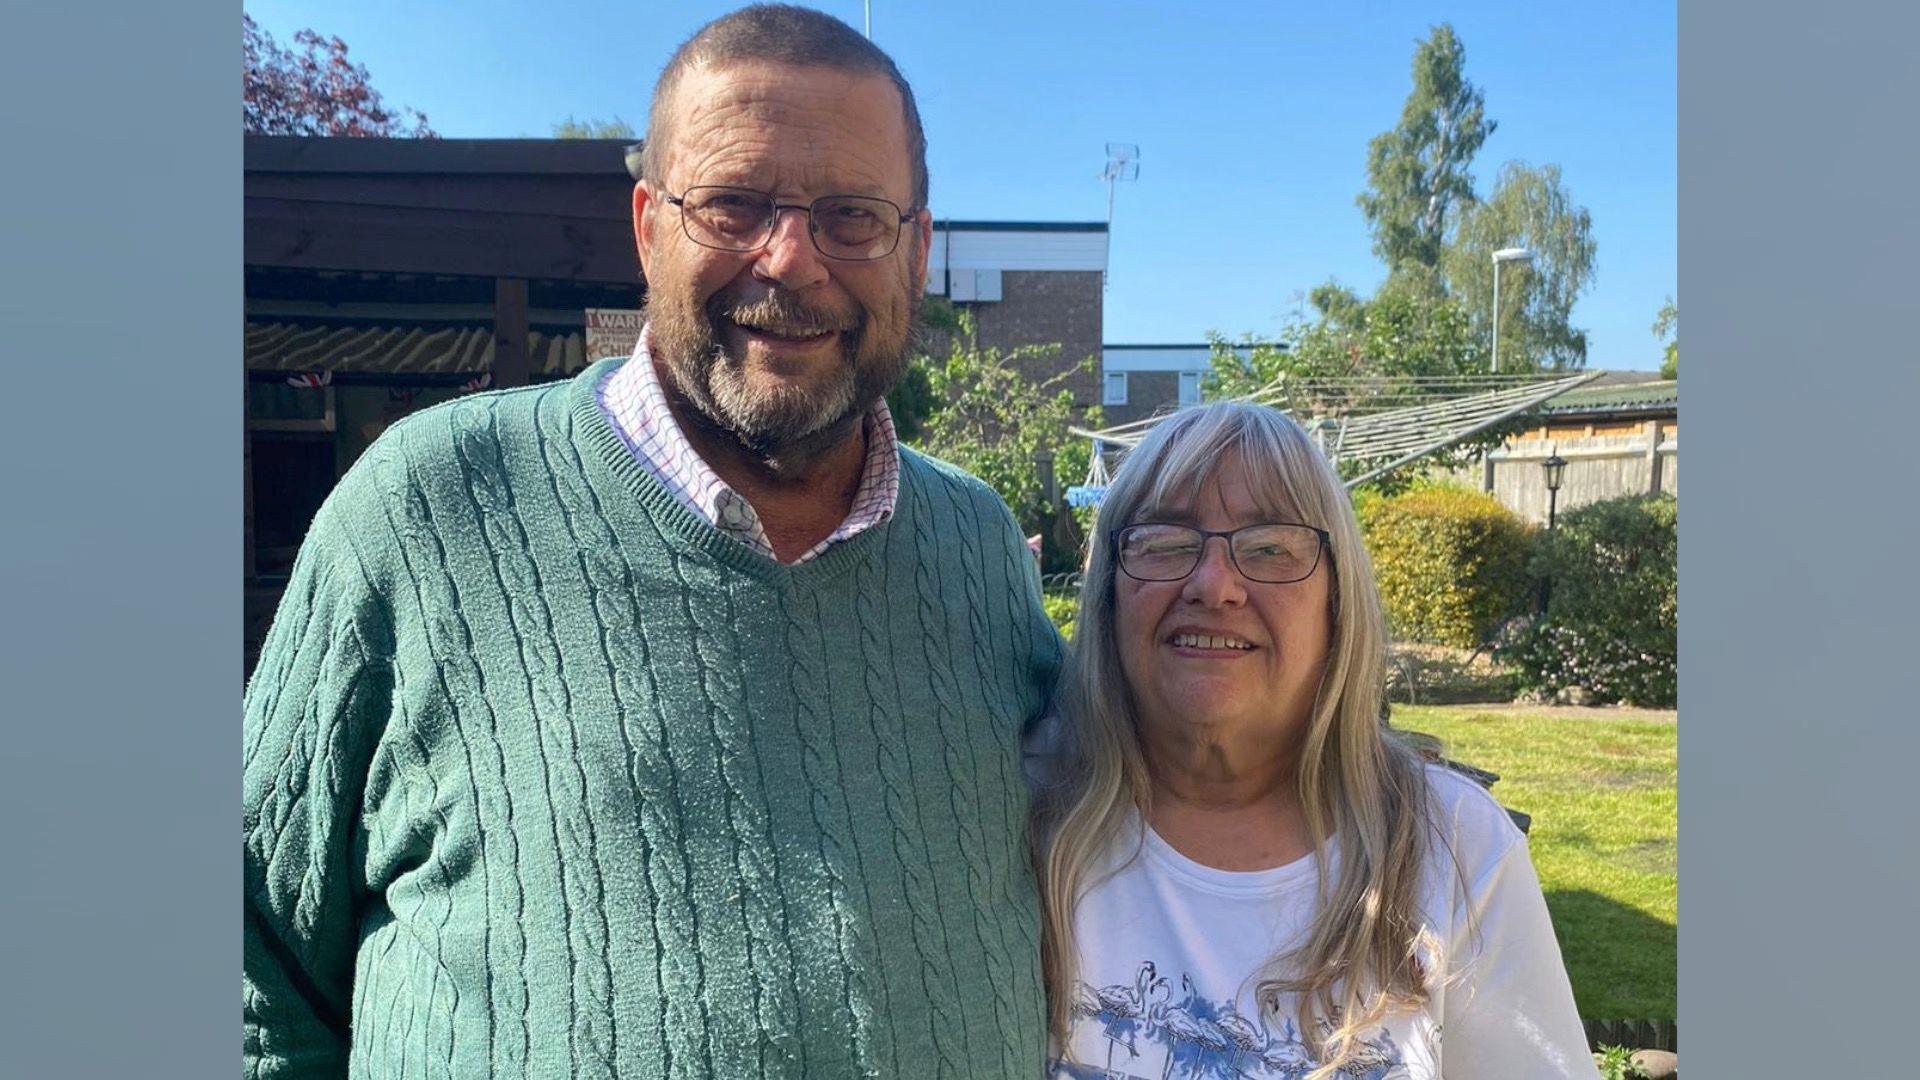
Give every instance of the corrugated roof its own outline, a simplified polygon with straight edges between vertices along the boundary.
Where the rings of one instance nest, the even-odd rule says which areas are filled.
[[[1605,411],[1634,411],[1678,406],[1678,380],[1654,380],[1634,383],[1599,383],[1568,391],[1548,401],[1539,411],[1548,414]]]
[[[491,370],[495,353],[492,328],[483,326],[437,328],[300,325],[296,323],[247,321],[244,342],[245,365],[249,370],[370,374],[475,374]],[[564,376],[587,366],[582,333],[549,334],[530,330],[528,340],[532,372],[541,376]]]

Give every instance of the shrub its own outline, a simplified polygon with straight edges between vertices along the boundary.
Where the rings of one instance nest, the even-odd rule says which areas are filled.
[[[1532,528],[1489,495],[1453,486],[1426,486],[1396,496],[1369,498],[1360,504],[1359,514],[1387,618],[1398,638],[1470,649],[1487,640],[1503,621],[1521,609],[1528,592],[1527,566]]]
[[[1645,1080],[1647,1073],[1632,1060],[1632,1051],[1625,1047],[1614,1045],[1601,1046],[1592,1056],[1603,1080]]]
[[[1049,592],[1042,595],[1044,612],[1066,640],[1071,642],[1077,613],[1078,596],[1073,593],[1057,593]]]
[[[1530,570],[1550,587],[1546,613],[1502,644],[1501,655],[1519,671],[1523,688],[1548,693],[1574,687],[1584,688],[1596,701],[1668,708],[1676,702],[1677,679],[1677,501],[1670,496],[1628,496],[1593,504],[1568,513],[1541,543]]]
[[[1044,451],[1053,455],[1055,475],[1061,486],[1077,482],[1089,470],[1091,443],[1069,433],[1068,426],[1082,424],[1097,428],[1104,422],[1098,407],[1081,410],[1066,382],[1076,371],[1092,370],[1092,356],[1073,366],[1060,364],[1061,345],[1025,345],[1006,350],[980,344],[974,316],[962,311],[955,316],[947,356],[916,359],[925,366],[925,386],[913,388],[912,396],[930,396],[912,407],[925,411],[913,448],[967,470],[997,491],[1026,533],[1049,532],[1057,510],[1043,492],[1035,456]],[[1023,373],[1037,369],[1054,371],[1042,380]]]

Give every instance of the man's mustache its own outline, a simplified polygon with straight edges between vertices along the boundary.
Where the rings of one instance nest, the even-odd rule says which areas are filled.
[[[808,304],[788,292],[776,290],[754,299],[745,299],[722,292],[714,295],[706,305],[709,318],[722,319],[747,327],[776,328],[787,333],[806,334],[860,330],[863,321],[858,314]]]

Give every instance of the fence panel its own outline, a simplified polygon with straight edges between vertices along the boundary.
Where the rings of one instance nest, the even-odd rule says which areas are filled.
[[[1678,434],[1659,421],[1650,421],[1637,433],[1515,441],[1489,453],[1479,466],[1462,470],[1455,475],[1494,495],[1501,503],[1537,524],[1548,518],[1549,500],[1543,463],[1556,452],[1567,464],[1555,504],[1557,513],[1624,495],[1663,492],[1678,497]]]

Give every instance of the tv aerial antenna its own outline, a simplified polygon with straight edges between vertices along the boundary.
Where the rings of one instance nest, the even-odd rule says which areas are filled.
[[[1120,181],[1135,181],[1138,176],[1139,146],[1135,144],[1108,142],[1106,146],[1107,161],[1101,177],[1108,185],[1108,195],[1106,220],[1108,228],[1107,245],[1108,249],[1107,260],[1110,265],[1111,231],[1115,184]],[[1102,276],[1103,290],[1108,283],[1108,272],[1103,269]]]
[[[1107,159],[1101,178],[1108,183],[1107,224],[1111,227],[1115,184],[1119,181],[1136,181],[1138,176],[1140,151],[1137,144],[1109,142],[1105,144]]]

